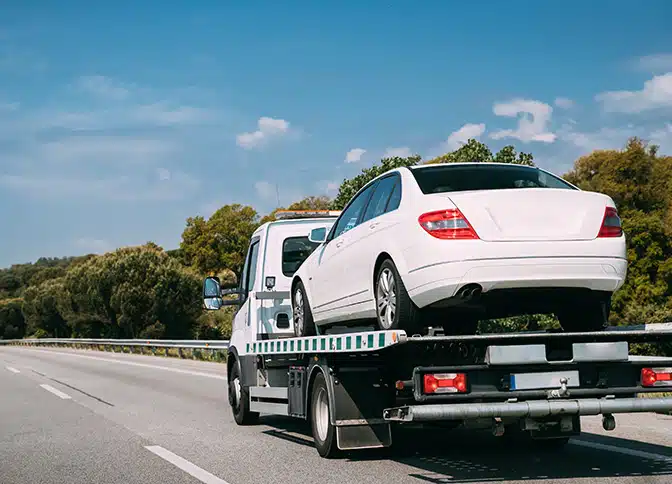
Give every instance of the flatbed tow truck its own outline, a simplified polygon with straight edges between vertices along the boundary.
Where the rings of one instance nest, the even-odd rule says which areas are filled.
[[[222,289],[217,278],[207,278],[204,284],[204,303],[209,310],[235,304],[240,307],[234,319],[228,362],[229,402],[238,425],[257,424],[260,413],[294,417],[309,421],[316,448],[322,457],[335,457],[340,451],[392,446],[395,426],[417,424],[425,427],[467,425],[471,428],[490,428],[495,436],[520,433],[535,440],[538,446],[560,448],[571,437],[581,433],[581,416],[601,415],[605,431],[616,427],[615,414],[645,412],[672,413],[672,398],[664,393],[672,391],[672,357],[630,356],[630,344],[672,342],[672,323],[609,328],[599,332],[568,333],[560,332],[534,332],[447,336],[438,334],[410,335],[401,330],[373,331],[368,328],[334,329],[334,333],[309,337],[293,337],[288,273],[284,258],[287,240],[300,241],[310,230],[333,221],[335,215],[308,214],[303,217],[267,223],[254,233],[239,288]]]

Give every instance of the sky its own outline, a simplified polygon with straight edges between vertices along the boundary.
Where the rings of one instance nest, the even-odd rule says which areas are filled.
[[[598,148],[621,148],[630,136],[640,136],[672,155],[672,1],[650,0],[645,9],[632,1],[612,0],[545,2],[483,0],[479,2],[344,0],[338,2],[272,1],[128,2],[63,2],[4,0],[0,22],[0,267],[52,257],[97,253],[152,240],[167,249],[177,248],[188,216],[209,216],[222,204],[251,204],[261,215],[309,195],[335,195],[340,182],[389,155],[420,154],[425,160],[459,147],[466,139],[477,138],[496,150],[508,144],[533,154],[538,165],[562,176],[578,157]]]

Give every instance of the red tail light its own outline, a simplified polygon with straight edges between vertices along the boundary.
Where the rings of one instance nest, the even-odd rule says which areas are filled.
[[[449,209],[445,210],[431,212],[421,215],[418,220],[423,229],[433,236],[440,239],[477,239],[479,238],[475,231],[466,218],[458,209]]]
[[[423,378],[424,388],[424,393],[432,394],[443,393],[465,393],[467,390],[467,382],[466,375],[462,373],[450,373],[446,374],[425,374]]]
[[[606,207],[604,216],[600,230],[598,234],[598,238],[609,237],[618,237],[622,236],[623,232],[621,225],[621,220],[619,216],[616,208],[612,207]]]
[[[672,368],[643,368],[641,371],[641,384],[645,387],[668,386],[672,386]]]

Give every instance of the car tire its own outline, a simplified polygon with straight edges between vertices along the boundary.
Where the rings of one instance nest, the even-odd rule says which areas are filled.
[[[314,443],[319,455],[324,458],[332,458],[339,455],[339,451],[336,440],[336,428],[331,422],[330,418],[332,410],[330,406],[329,392],[323,372],[318,372],[313,383],[310,402],[310,417],[312,433],[314,439]]]
[[[560,309],[555,313],[560,323],[560,325],[565,332],[594,332],[603,331],[608,326],[608,322],[611,306],[611,296],[598,293],[589,295],[576,301],[572,301],[572,304]]]
[[[410,298],[397,269],[392,260],[386,259],[380,265],[376,273],[374,290],[376,309],[376,320],[378,329],[385,330],[402,329],[408,334],[414,334],[422,329],[421,315],[420,311]]]
[[[299,280],[294,289],[292,295],[292,314],[294,325],[294,332],[296,337],[304,337],[316,335],[316,329],[310,306],[303,283]]]
[[[258,423],[259,417],[259,413],[250,411],[249,389],[241,383],[241,376],[240,364],[237,359],[234,363],[228,379],[229,387],[229,402],[233,411],[234,419],[238,425],[252,425]]]

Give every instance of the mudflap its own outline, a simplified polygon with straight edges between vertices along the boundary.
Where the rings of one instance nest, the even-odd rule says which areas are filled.
[[[356,368],[340,368],[336,371],[330,371],[329,385],[333,393],[333,410],[332,422],[336,427],[337,443],[338,449],[345,450],[366,449],[388,447],[392,446],[392,436],[390,424],[382,419],[383,411],[391,402],[395,390],[386,385],[378,368],[354,367]]]

